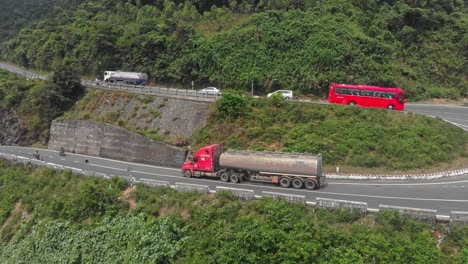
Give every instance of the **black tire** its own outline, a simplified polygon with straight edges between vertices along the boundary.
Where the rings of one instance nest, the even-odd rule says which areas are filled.
[[[223,172],[220,176],[221,181],[225,182],[229,182],[230,177],[228,176],[230,176],[228,172]]]
[[[304,181],[304,187],[309,190],[315,190],[317,187],[317,183],[316,181],[311,179],[308,179]]]
[[[394,110],[394,106],[393,105],[389,105],[387,108],[390,110]]]
[[[296,179],[293,179],[291,183],[293,187],[293,188],[297,189],[301,189],[303,187],[303,183],[302,179],[298,178],[294,178]]]
[[[186,170],[183,172],[183,176],[188,178],[192,177],[191,171],[190,170]]]
[[[348,104],[351,106],[354,106],[355,104],[356,103],[352,101]]]
[[[286,99],[287,101],[291,99],[289,97],[285,97],[285,101]]]
[[[240,181],[239,182],[240,178],[239,175],[236,173],[234,173],[230,175],[230,181],[234,183],[239,183]]]
[[[289,178],[285,177],[281,177],[279,182],[280,186],[284,188],[289,188],[291,186],[291,182]]]

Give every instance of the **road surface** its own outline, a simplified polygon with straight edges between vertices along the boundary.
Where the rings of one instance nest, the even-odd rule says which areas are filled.
[[[208,185],[211,190],[215,190],[217,186],[253,190],[256,195],[262,195],[262,191],[299,195],[304,195],[308,201],[315,201],[316,197],[362,202],[366,202],[369,208],[378,208],[380,204],[428,209],[436,209],[438,215],[450,215],[450,211],[468,211],[468,175],[433,180],[389,182],[379,181],[328,181],[328,185],[319,190],[309,191],[302,189],[285,189],[272,184],[245,182],[241,184],[227,183],[208,178],[186,178],[182,177],[180,169],[146,165],[68,153],[65,157],[59,156],[57,151],[39,150],[44,161],[111,176],[118,175],[128,179],[130,174],[138,180],[143,178],[170,182],[174,186],[176,182],[185,183]],[[0,152],[31,158],[35,149],[22,147],[0,146]]]

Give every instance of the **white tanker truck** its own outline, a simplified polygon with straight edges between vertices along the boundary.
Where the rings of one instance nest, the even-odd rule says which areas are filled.
[[[320,188],[325,182],[325,175],[322,174],[322,159],[321,154],[313,155],[302,153],[269,152],[247,151],[228,151],[223,153],[221,145],[217,144],[213,144],[200,149],[182,165],[182,174],[186,177],[200,177],[202,176],[219,178],[221,181],[239,183],[243,181],[252,181],[276,183],[282,187],[305,188],[311,190]]]
[[[107,82],[121,82],[129,84],[141,85],[146,84],[147,80],[148,82],[148,77],[146,73],[133,72],[117,71],[105,71],[104,76],[104,81]]]

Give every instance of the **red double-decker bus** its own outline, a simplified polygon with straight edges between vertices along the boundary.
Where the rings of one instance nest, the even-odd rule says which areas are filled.
[[[389,88],[376,86],[360,85],[353,85],[332,83],[330,88],[328,100],[331,103],[340,104],[357,105],[365,107],[374,107],[385,108],[393,110],[403,110],[404,108],[405,99],[404,90],[397,88]]]

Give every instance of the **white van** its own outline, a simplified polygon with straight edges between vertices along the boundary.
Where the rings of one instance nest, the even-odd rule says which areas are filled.
[[[270,93],[267,95],[268,98],[272,96],[274,94],[280,94],[287,100],[291,100],[293,97],[293,91],[291,90],[277,90],[277,91]]]

